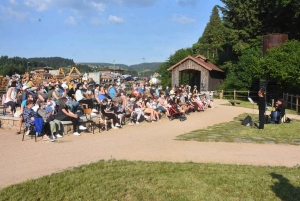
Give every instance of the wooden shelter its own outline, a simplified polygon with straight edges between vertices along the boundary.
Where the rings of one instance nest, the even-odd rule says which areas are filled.
[[[225,75],[224,71],[217,67],[213,63],[209,62],[207,58],[201,55],[195,56],[197,57],[188,56],[176,64],[170,67],[167,71],[172,71],[172,86],[178,86],[182,83],[182,79],[183,73],[188,74],[189,80],[189,86],[197,86],[198,91],[212,91],[216,89],[218,85],[222,84],[224,80]]]

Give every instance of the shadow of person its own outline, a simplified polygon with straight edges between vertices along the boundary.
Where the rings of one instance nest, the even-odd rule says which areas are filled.
[[[277,179],[278,181],[279,182],[274,182],[274,184],[275,185],[271,186],[272,191],[276,194],[277,197],[284,201],[299,201],[300,199],[300,187],[294,187],[292,184],[291,185],[289,180],[283,176],[279,174],[274,173],[270,173],[273,179]]]

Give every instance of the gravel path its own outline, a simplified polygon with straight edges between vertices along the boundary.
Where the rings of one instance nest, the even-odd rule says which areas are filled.
[[[215,100],[215,108],[206,110],[204,113],[194,113],[189,116],[187,121],[181,122],[177,120],[170,121],[165,119],[157,123],[144,123],[134,126],[125,126],[123,129],[106,131],[96,134],[88,133],[84,133],[80,136],[76,136],[70,135],[60,139],[55,143],[41,141],[35,142],[27,137],[25,141],[21,141],[22,136],[11,132],[7,130],[0,130],[0,137],[1,141],[0,152],[0,188],[8,185],[25,181],[31,178],[36,178],[63,170],[72,167],[97,161],[103,159],[107,160],[113,158],[120,160],[166,161],[179,162],[184,162],[189,161],[207,163],[242,164],[269,166],[283,166],[292,167],[300,163],[300,146],[263,144],[238,143],[206,142],[182,141],[174,140],[176,136],[197,129],[205,128],[214,124],[229,121],[240,114],[246,112],[252,113],[253,110],[239,107],[219,105],[228,101],[224,100]],[[287,115],[290,117],[300,118],[298,116]]]

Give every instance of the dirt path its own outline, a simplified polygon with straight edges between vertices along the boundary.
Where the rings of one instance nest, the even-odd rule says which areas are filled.
[[[66,169],[67,168],[89,163],[104,159],[109,159],[114,158],[118,160],[124,159],[129,160],[160,161],[185,162],[187,161],[200,162],[208,162],[230,164],[242,164],[270,166],[285,166],[290,167],[300,164],[300,146],[282,145],[270,145],[239,143],[192,142],[173,140],[176,136],[196,129],[200,129],[217,123],[229,121],[240,114],[246,112],[252,113],[253,109],[248,109],[237,107],[222,106],[221,103],[228,102],[221,100],[215,100],[216,105],[215,109],[209,109],[202,113],[195,113],[189,116],[187,121],[181,122],[177,120],[170,121],[166,119],[158,123],[143,123],[137,126],[126,126],[120,130],[113,130],[103,132],[99,134],[85,133],[78,137],[72,135],[66,136],[55,143],[41,141],[37,142],[28,138],[23,143],[21,140],[22,136],[14,134],[7,130],[0,130],[0,137],[1,141],[0,152],[0,188],[10,184],[18,183],[31,178],[36,178]],[[253,111],[257,114],[257,110]]]

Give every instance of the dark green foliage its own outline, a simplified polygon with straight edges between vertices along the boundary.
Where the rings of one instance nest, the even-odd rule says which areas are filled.
[[[226,72],[226,78],[225,82],[220,88],[225,89],[248,90],[253,86],[257,85],[259,80],[276,80],[286,92],[298,92],[299,80],[299,48],[296,41],[270,51],[266,58],[261,58],[262,40],[263,35],[278,33],[285,33],[289,35],[289,39],[293,39],[300,40],[300,1],[296,0],[273,0],[269,1],[265,0],[222,0],[224,6],[219,8],[223,15],[222,21],[219,16],[217,7],[214,7],[210,20],[198,42],[192,46],[193,55],[201,54],[207,57],[214,63]]]
[[[212,62],[215,61],[218,56],[223,50],[222,48],[226,41],[225,42],[226,36],[226,30],[221,20],[217,6],[215,6],[210,17],[210,20],[205,29],[202,35],[199,39],[197,43],[193,45],[192,49],[194,54],[200,54],[205,56],[211,60]]]
[[[19,74],[24,74],[27,70],[27,64],[28,66],[28,71],[32,70],[36,67],[47,67],[45,66],[53,67],[57,66],[59,67],[67,65],[74,65],[74,64],[73,60],[61,58],[60,57],[40,58],[30,58],[30,59],[18,57],[14,57],[10,58],[7,56],[1,56],[0,59],[0,75],[8,75],[10,76],[16,73]]]
[[[233,50],[237,55],[241,54],[243,50],[252,47],[259,47],[261,44],[261,36],[274,33],[288,33],[290,39],[300,39],[299,27],[300,23],[299,17],[300,3],[298,0],[220,0],[226,5],[220,8],[223,14],[224,26],[230,30],[229,35],[227,39]]]
[[[63,66],[74,66],[75,64],[73,60],[74,59],[69,59],[58,57],[43,57],[39,58],[28,58],[29,62],[37,62],[38,64],[39,65],[34,67],[42,67],[47,66],[51,67],[55,69],[57,69]]]
[[[252,49],[248,49],[244,50],[237,63],[227,62],[225,65],[228,70],[226,79],[224,83],[220,88],[222,89],[233,90],[237,89],[240,90],[248,90],[252,85],[254,81],[258,80],[254,78],[260,78],[260,72],[255,70],[259,65],[259,61],[261,53],[261,51],[256,49],[250,48]]]
[[[260,59],[259,65],[256,66],[255,71],[255,77],[260,78],[267,80],[276,80],[280,85],[285,92],[300,93],[299,87],[300,83],[300,42],[296,40],[291,40],[280,46],[269,50],[264,58]]]

